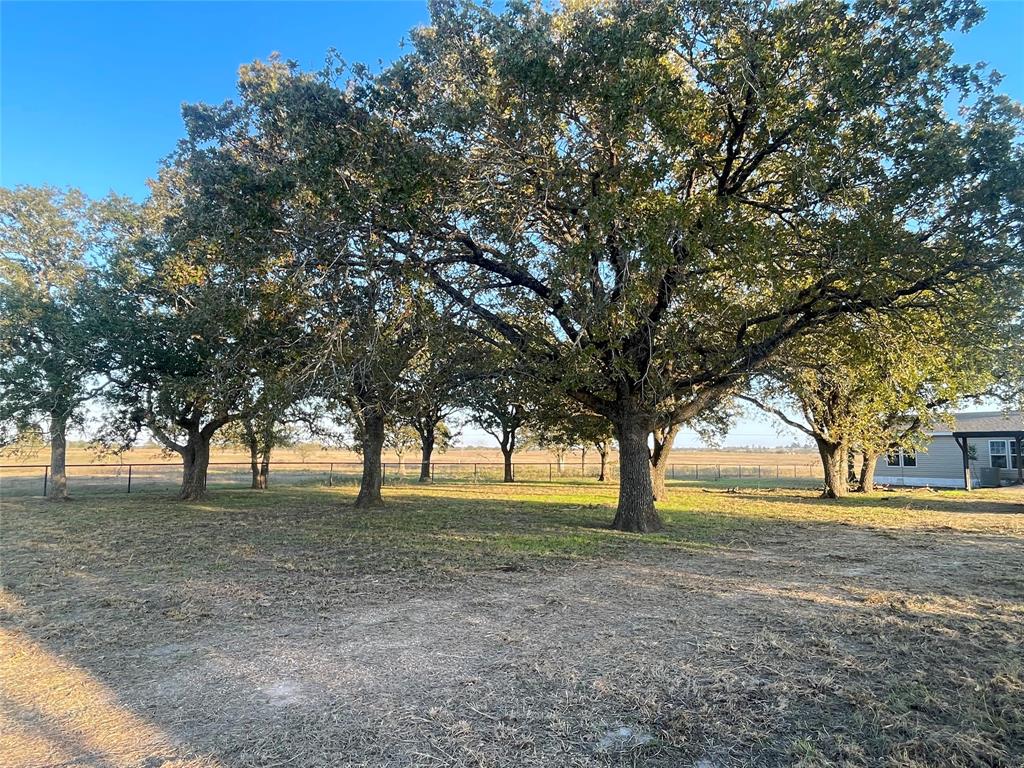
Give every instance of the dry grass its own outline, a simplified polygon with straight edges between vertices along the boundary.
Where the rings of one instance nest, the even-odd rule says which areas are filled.
[[[883,493],[826,505],[804,491],[714,492],[680,486],[665,511],[667,532],[642,538],[605,530],[614,490],[573,484],[391,488],[388,510],[358,514],[348,508],[350,489],[302,489],[220,493],[203,505],[110,495],[55,505],[29,499],[3,502],[0,680],[0,763],[6,766],[556,766],[1020,766],[1024,757],[1024,496],[1020,491]]]

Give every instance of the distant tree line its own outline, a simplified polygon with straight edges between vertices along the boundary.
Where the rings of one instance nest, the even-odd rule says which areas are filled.
[[[469,2],[433,2],[431,25],[412,30],[410,51],[378,73],[337,61],[315,73],[276,58],[241,67],[236,101],[184,107],[185,134],[140,203],[114,196],[92,202],[74,190],[22,187],[0,191],[0,405],[5,441],[33,431],[49,436],[54,499],[68,494],[64,466],[67,435],[91,400],[103,411],[99,441],[123,449],[146,433],[183,460],[182,500],[205,495],[211,443],[230,434],[250,448],[254,486],[265,486],[270,453],[295,422],[314,430],[345,424],[363,457],[357,507],[381,506],[382,449],[418,450],[422,480],[457,411],[466,413],[501,446],[510,482],[513,455],[526,429],[547,447],[587,446],[604,460],[617,444],[619,495],[613,528],[638,532],[658,530],[669,455],[680,427],[721,432],[743,400],[778,416],[815,441],[825,470],[827,497],[849,492],[851,455],[863,456],[859,487],[871,489],[874,459],[894,444],[915,445],[926,426],[967,398],[1020,393],[1024,286],[1022,112],[985,68],[954,64],[946,33],[974,25],[983,10],[964,0],[756,3],[719,0],[620,0],[556,8],[514,2],[501,12]]]

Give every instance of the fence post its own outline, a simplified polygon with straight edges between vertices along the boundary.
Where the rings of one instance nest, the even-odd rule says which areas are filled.
[[[758,480],[760,480],[762,475],[761,471],[761,467],[759,464],[757,467],[757,474]]]
[[[333,469],[334,465],[332,461],[330,464],[329,471],[329,479],[328,486],[331,487],[333,486]]]
[[[699,480],[699,464],[695,464],[695,480]]]
[[[132,470],[132,464],[128,465],[127,489],[127,494],[131,494]]]
[[[515,481],[515,477],[516,473],[515,469],[515,465],[514,461],[511,465],[512,474],[512,478],[513,482]]]
[[[552,465],[549,461],[548,467],[549,465],[549,482],[551,482],[553,478],[552,467]]]
[[[738,476],[741,480],[743,478],[742,469],[742,465],[739,465],[738,468]]]
[[[48,488],[48,478],[49,466],[47,465],[44,469],[43,492],[43,497],[46,497]]]
[[[721,474],[721,466],[719,463],[717,466],[716,464],[717,478],[719,480],[721,480],[722,475]]]
[[[432,483],[434,479],[435,465],[432,461],[430,464],[430,479]]]
[[[477,463],[474,463],[473,468],[474,466],[474,483],[478,483],[478,467]]]
[[[670,471],[671,479],[675,481],[675,465],[671,463],[670,467]]]
[[[382,471],[381,484],[382,486],[386,484],[386,469],[387,465],[386,462],[382,462]]]

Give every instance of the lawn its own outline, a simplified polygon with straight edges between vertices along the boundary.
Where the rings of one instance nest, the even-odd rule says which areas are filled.
[[[206,503],[182,504],[152,494],[91,496],[59,505],[28,498],[2,501],[2,590],[0,594],[0,764],[7,766],[199,767],[272,766],[790,766],[1020,766],[1024,755],[1024,495],[1021,491],[880,493],[824,504],[808,490],[713,489],[679,483],[664,510],[666,532],[643,537],[608,531],[615,491],[594,483],[390,487],[384,511],[356,512],[349,507],[354,488],[313,488],[219,491]]]

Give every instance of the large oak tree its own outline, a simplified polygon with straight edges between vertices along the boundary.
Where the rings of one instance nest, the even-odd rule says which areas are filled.
[[[620,449],[620,494],[614,528],[646,532],[661,526],[653,502],[648,436],[660,425],[690,421],[720,403],[742,379],[771,360],[785,343],[847,314],[911,306],[922,292],[1022,268],[1020,109],[996,92],[985,71],[953,65],[946,32],[974,24],[983,12],[970,1],[928,0],[907,4],[805,0],[782,4],[696,0],[570,2],[553,11],[517,1],[500,13],[468,3],[434,2],[431,24],[412,33],[413,50],[367,89],[365,103],[381,123],[394,128],[379,154],[377,225],[396,251],[429,273],[438,287],[499,333],[534,379],[547,382],[613,423]],[[963,112],[951,116],[944,105],[959,100]]]

